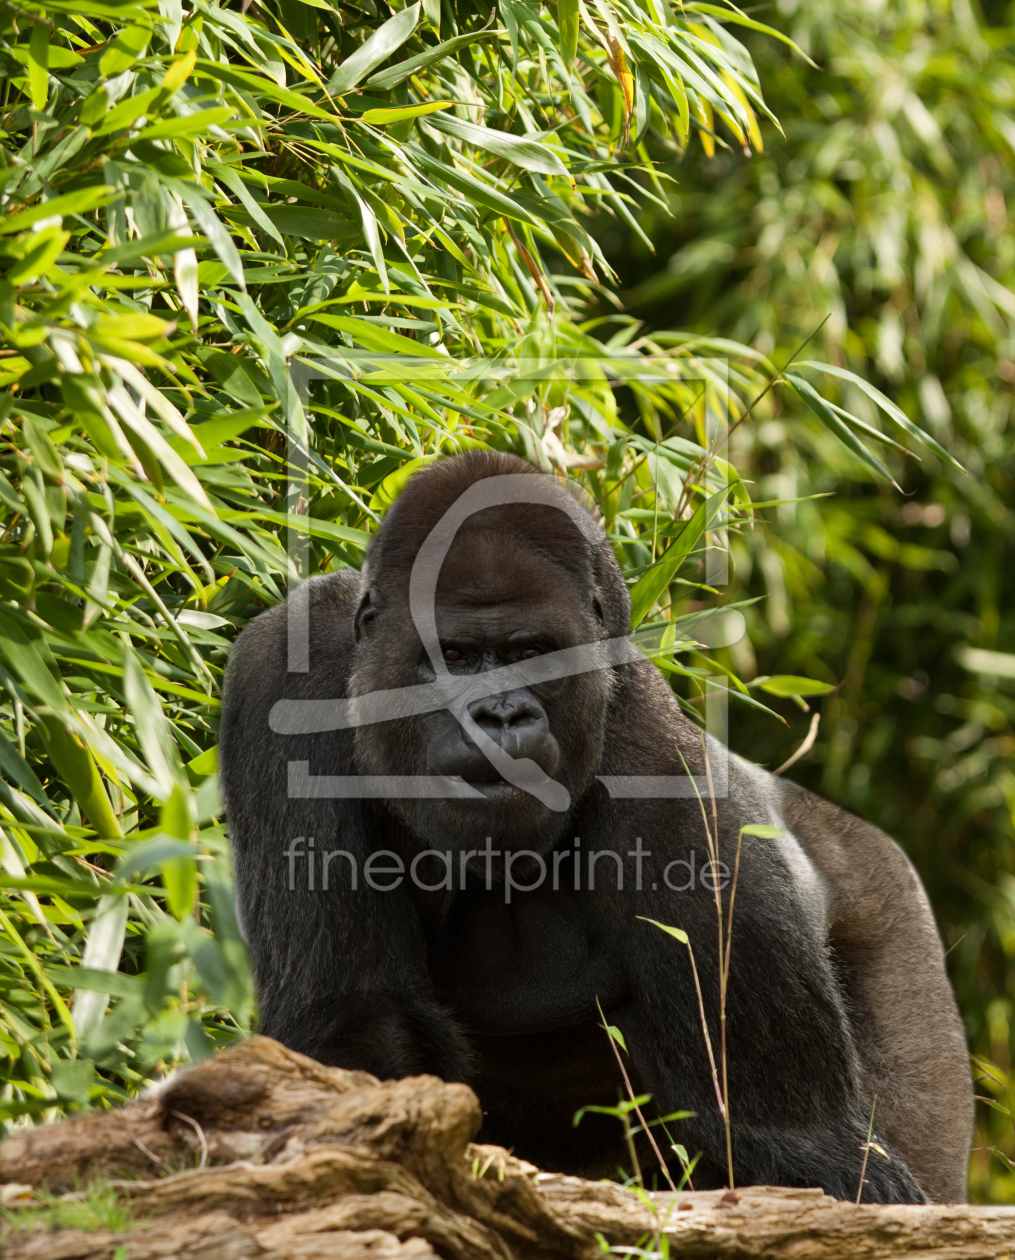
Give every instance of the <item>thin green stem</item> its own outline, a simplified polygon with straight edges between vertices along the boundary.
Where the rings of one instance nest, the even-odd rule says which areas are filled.
[[[661,1169],[672,1191],[676,1194],[676,1187],[669,1172],[668,1166],[662,1155],[649,1126],[636,1100],[636,1095],[617,1046],[606,1022],[605,1015],[597,998],[597,1006],[612,1049],[622,1075],[625,1087],[638,1119],[657,1158]],[[637,1169],[637,1160],[634,1151],[633,1139],[630,1139],[630,1149]],[[625,1115],[625,1135],[629,1134],[629,1126]],[[641,1182],[640,1167],[637,1176]]]
[[[856,1199],[856,1206],[860,1205],[865,1176],[869,1155],[872,1140],[874,1117],[877,1099],[877,1095],[875,1094],[872,1105],[867,1138],[863,1148],[864,1153]]]

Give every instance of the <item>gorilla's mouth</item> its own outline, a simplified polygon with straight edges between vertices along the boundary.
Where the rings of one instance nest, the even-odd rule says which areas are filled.
[[[487,706],[469,714],[479,727],[498,764],[494,763],[460,725],[445,720],[437,724],[428,751],[429,770],[456,780],[479,792],[487,800],[520,803],[533,795],[505,780],[505,759],[519,763],[519,772],[526,780],[534,774],[539,781],[543,775],[553,777],[562,757],[560,747],[550,730],[545,712],[524,692],[515,692],[478,703]]]
[[[514,798],[520,800],[529,796],[523,789],[511,784],[500,778],[492,777],[487,778],[471,777],[466,778],[460,775],[449,775],[453,781],[464,782],[471,788],[480,793],[488,801],[502,802]]]
[[[487,800],[504,800],[516,795],[524,795],[523,790],[503,780],[499,780],[495,782],[480,782],[469,785],[482,793]]]

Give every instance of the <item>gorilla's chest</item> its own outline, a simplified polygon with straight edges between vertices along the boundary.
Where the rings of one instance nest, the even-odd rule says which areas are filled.
[[[457,909],[444,939],[436,969],[441,994],[469,1033],[489,1035],[520,1035],[567,1027],[596,1016],[596,1000],[608,1007],[623,997],[624,981],[617,934],[599,920],[594,927],[580,900],[562,892],[516,895],[511,905],[505,904],[502,890],[468,896]]]

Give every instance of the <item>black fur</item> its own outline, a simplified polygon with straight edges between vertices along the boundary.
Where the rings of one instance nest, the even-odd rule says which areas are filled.
[[[703,1154],[693,1181],[697,1189],[725,1184],[725,1136],[711,1081],[687,950],[641,917],[682,927],[691,939],[718,1058],[717,933],[713,894],[699,882],[685,894],[666,889],[661,869],[675,859],[706,859],[701,810],[696,800],[611,800],[595,775],[671,775],[704,769],[698,729],[682,715],[662,678],[648,661],[576,676],[534,690],[561,752],[555,776],[573,791],[571,812],[555,815],[529,797],[504,804],[287,799],[287,763],[307,760],[312,774],[423,774],[435,741],[449,738],[446,714],[301,737],[272,734],[267,715],[278,698],[330,698],[417,682],[431,676],[406,608],[406,584],[415,552],[442,513],[475,479],[531,469],[514,458],[483,453],[442,461],[416,476],[392,509],[368,555],[364,578],[349,570],[311,581],[311,672],[287,674],[285,606],[263,613],[240,637],[229,666],[221,730],[222,775],[235,859],[238,907],[256,972],[261,1031],[320,1060],[388,1078],[427,1072],[473,1085],[485,1110],[483,1137],[547,1168],[593,1176],[613,1175],[625,1158],[617,1121],[590,1115],[575,1129],[571,1118],[582,1105],[617,1103],[620,1076],[596,1012],[596,1000],[625,1036],[635,1088],[650,1094],[655,1115],[688,1109],[694,1116],[673,1126],[673,1139]],[[865,1091],[856,1033],[828,947],[822,882],[791,836],[782,842],[745,837],[736,901],[727,1031],[734,1160],[737,1182],[822,1187],[837,1198],[855,1198],[871,1102]],[[445,567],[438,607],[452,606],[469,584],[532,582],[530,601],[577,643],[627,632],[627,592],[608,544],[589,544],[560,511],[528,506],[487,510],[464,527]],[[598,863],[596,891],[572,891],[573,857],[558,861],[561,888],[515,894],[509,906],[497,881],[490,891],[472,858],[466,890],[459,890],[458,852],[480,849],[490,833],[499,848],[568,853],[633,852],[639,836],[646,851],[642,891],[633,890],[634,860],[625,856],[625,888],[618,891],[612,859]],[[780,823],[781,782],[731,757],[729,796],[718,801],[722,857],[731,865],[740,826]],[[361,875],[369,852],[390,849],[406,858],[431,847],[454,852],[455,892],[370,891]],[[294,890],[284,852],[295,836],[315,837],[316,850],[341,849],[357,857],[361,883],[350,889],[345,858],[332,861],[329,892],[307,888],[306,861],[297,862]],[[901,1158],[870,1155],[865,1200],[921,1203],[927,1198]],[[469,616],[488,616],[478,595]]]

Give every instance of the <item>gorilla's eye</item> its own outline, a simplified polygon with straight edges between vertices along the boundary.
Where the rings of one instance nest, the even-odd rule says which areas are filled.
[[[525,649],[522,653],[522,659],[532,659],[541,655],[539,649],[532,647]]]
[[[451,648],[446,648],[443,653],[443,657],[446,662],[454,663],[458,662],[462,659],[461,654],[457,649]]]

